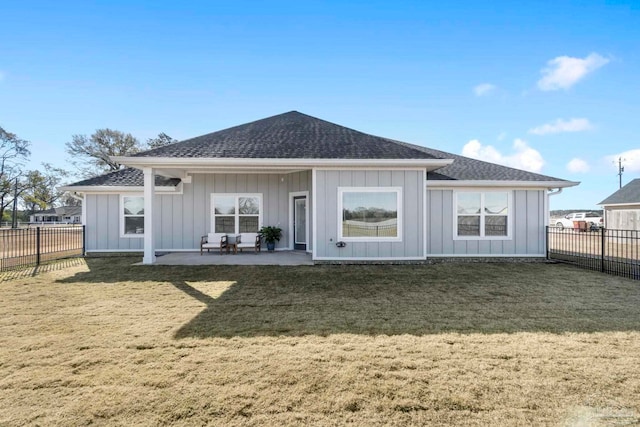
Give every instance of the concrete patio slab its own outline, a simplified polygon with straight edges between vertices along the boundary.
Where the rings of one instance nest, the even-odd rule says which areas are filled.
[[[201,256],[199,252],[174,252],[158,255],[156,259],[155,265],[276,265],[285,266],[314,265],[310,254],[302,251],[285,251],[269,252],[263,251],[256,254],[251,251],[234,254],[227,254],[221,255],[217,252],[205,253]]]

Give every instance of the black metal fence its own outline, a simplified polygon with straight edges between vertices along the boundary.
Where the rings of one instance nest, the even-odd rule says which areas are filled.
[[[631,230],[601,229],[563,229],[559,227],[547,227],[547,258],[560,261],[571,263],[583,268],[599,271],[619,276],[640,280],[640,231]]]
[[[39,265],[43,262],[58,259],[85,255],[85,226],[46,226],[40,227],[9,229],[0,229],[0,271],[35,265]]]
[[[354,224],[346,222],[343,222],[343,235],[350,237],[397,237],[397,224],[377,225],[375,223],[363,225],[364,224]]]

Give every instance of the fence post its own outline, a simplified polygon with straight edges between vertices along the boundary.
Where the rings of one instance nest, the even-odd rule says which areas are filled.
[[[605,236],[606,228],[603,227],[601,230],[601,272],[605,272],[604,260],[605,262],[605,246],[606,248],[605,241]]]
[[[36,265],[39,266],[40,264],[40,257],[41,247],[40,236],[41,238],[40,231],[40,227],[36,227]]]
[[[85,257],[86,255],[86,225],[83,224],[82,227],[82,257]]]
[[[550,228],[547,224],[547,226],[545,226],[545,243],[546,255],[546,259],[549,260],[550,259],[549,248],[549,238]]]

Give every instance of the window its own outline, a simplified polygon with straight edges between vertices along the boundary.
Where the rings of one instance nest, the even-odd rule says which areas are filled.
[[[402,241],[402,229],[401,213],[402,199],[402,189],[398,187],[352,187],[350,188],[338,188],[338,209],[339,217],[338,236],[339,240],[356,241]]]
[[[143,237],[144,233],[144,198],[141,196],[121,196],[121,202],[120,206],[121,214],[121,237]]]
[[[258,233],[261,223],[262,201],[262,196],[253,194],[241,194],[237,195],[229,194],[213,194],[212,199],[213,222],[212,227],[213,232],[218,233],[236,234],[245,233]]]
[[[476,238],[497,239],[505,239],[510,238],[511,233],[510,216],[511,194],[508,192],[457,192],[455,197],[454,206],[456,214],[454,225],[454,238],[459,239],[472,239]]]

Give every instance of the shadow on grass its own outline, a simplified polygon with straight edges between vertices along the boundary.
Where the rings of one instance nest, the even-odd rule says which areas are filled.
[[[198,315],[178,329],[174,338],[198,337],[273,336],[328,335],[342,333],[374,335],[429,334],[450,332],[473,333],[640,331],[640,287],[638,282],[577,269],[567,265],[533,264],[475,264],[471,263],[400,266],[313,266],[291,267],[265,266],[132,266],[132,259],[86,259],[90,271],[77,274],[60,282],[167,282],[206,305]],[[211,281],[233,282],[220,295],[210,296],[191,285]]]

